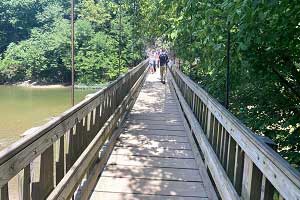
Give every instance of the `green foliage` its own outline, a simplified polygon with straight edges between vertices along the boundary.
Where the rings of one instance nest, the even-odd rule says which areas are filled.
[[[279,144],[279,153],[293,164],[300,166],[300,62],[300,24],[300,6],[299,1],[280,0],[268,1],[253,1],[249,0],[243,1],[220,0],[212,1],[183,0],[179,1],[161,0],[153,4],[149,3],[149,8],[143,11],[147,13],[149,22],[145,23],[144,27],[151,26],[150,33],[153,37],[161,37],[165,40],[172,43],[172,49],[178,58],[186,61],[184,71],[200,84],[221,102],[224,102],[225,96],[226,54],[227,31],[230,30],[231,38],[231,81],[230,110],[253,130],[259,134],[268,136]],[[196,58],[200,58],[199,64],[190,70],[190,66]]]
[[[6,29],[7,24],[3,24],[3,29],[0,35],[7,39],[0,42],[0,53],[2,53],[2,58],[0,61],[0,83],[30,80],[45,83],[56,83],[61,82],[66,83],[70,82],[71,73],[70,66],[70,32],[69,5],[60,0],[41,1],[37,4],[32,0],[22,1],[14,0],[12,1],[5,1],[0,3],[0,10],[7,10],[6,12],[11,14],[5,18],[4,22],[14,24],[14,29]],[[92,0],[82,0],[77,3],[75,27],[76,81],[85,84],[95,84],[110,81],[114,79],[121,73],[125,72],[127,68],[135,65],[141,58],[141,51],[137,50],[144,44],[140,43],[134,46],[132,38],[134,37],[134,19],[135,15],[131,16],[131,1],[125,1],[119,6],[118,2],[108,1],[102,1],[96,2]],[[121,68],[118,67],[119,62],[118,58],[119,46],[121,49]],[[11,32],[19,36],[10,40],[7,35]],[[26,19],[21,17],[22,13],[27,13]],[[120,15],[122,25],[120,28],[119,19]],[[1,44],[3,47],[1,52]]]

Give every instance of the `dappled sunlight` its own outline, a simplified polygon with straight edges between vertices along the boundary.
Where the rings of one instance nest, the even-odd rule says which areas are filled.
[[[100,178],[90,199],[114,199],[118,200],[133,199],[168,199],[173,200],[186,199],[190,200],[207,199],[207,197],[194,155],[188,140],[179,109],[173,96],[167,84],[162,84],[159,79],[158,73],[149,75],[136,103],[133,108],[122,128],[122,133],[119,138],[105,169]]]

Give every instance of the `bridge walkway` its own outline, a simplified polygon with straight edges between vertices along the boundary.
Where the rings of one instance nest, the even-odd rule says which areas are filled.
[[[107,199],[111,200],[128,199],[159,200],[157,199],[172,200],[193,200],[216,199],[216,195],[203,165],[202,160],[197,159],[197,154],[194,154],[191,142],[188,136],[188,132],[184,125],[181,111],[176,99],[167,82],[165,85],[160,82],[158,72],[154,74],[149,74],[136,102],[134,106],[122,128],[122,132],[116,144],[105,169],[101,175],[92,193],[90,199],[94,200],[99,199]]]

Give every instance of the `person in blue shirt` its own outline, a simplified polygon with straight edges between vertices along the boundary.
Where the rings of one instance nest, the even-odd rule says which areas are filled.
[[[161,81],[164,85],[166,80],[167,65],[169,61],[168,55],[166,51],[164,50],[166,49],[162,49],[162,50],[159,56],[160,70]]]

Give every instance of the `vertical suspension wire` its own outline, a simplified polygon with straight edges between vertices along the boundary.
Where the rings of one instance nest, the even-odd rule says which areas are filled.
[[[118,61],[118,76],[120,76],[121,70],[121,52],[122,54],[121,50],[122,51],[121,47],[122,37],[121,33],[122,31],[122,7],[121,0],[117,1],[119,2],[119,48],[118,55],[119,53],[118,58],[119,56]]]
[[[227,59],[226,74],[226,90],[225,105],[226,109],[229,109],[229,104],[230,88],[230,57],[231,39],[230,28],[230,24],[228,21],[227,26],[227,47],[226,51],[227,57],[226,55]]]
[[[133,21],[133,43],[132,48],[133,58],[135,59],[135,52],[137,40],[137,4],[136,0],[133,0],[133,10],[134,14]],[[135,60],[134,62],[134,67],[136,63],[136,62]]]
[[[191,1],[190,7],[191,11],[190,14],[191,12],[190,17],[190,21],[191,19],[190,25],[191,29],[190,27],[190,48],[191,52],[189,53],[192,53],[192,48],[193,38],[193,34],[192,36],[193,32],[192,24],[193,18],[193,4]],[[192,64],[192,60],[189,67],[189,76],[191,79]]]
[[[71,77],[72,75],[71,82],[72,86],[71,87],[71,105],[74,106],[74,91],[75,73],[75,43],[74,45],[75,39],[75,33],[74,16],[74,10],[75,4],[74,0],[71,0]]]

